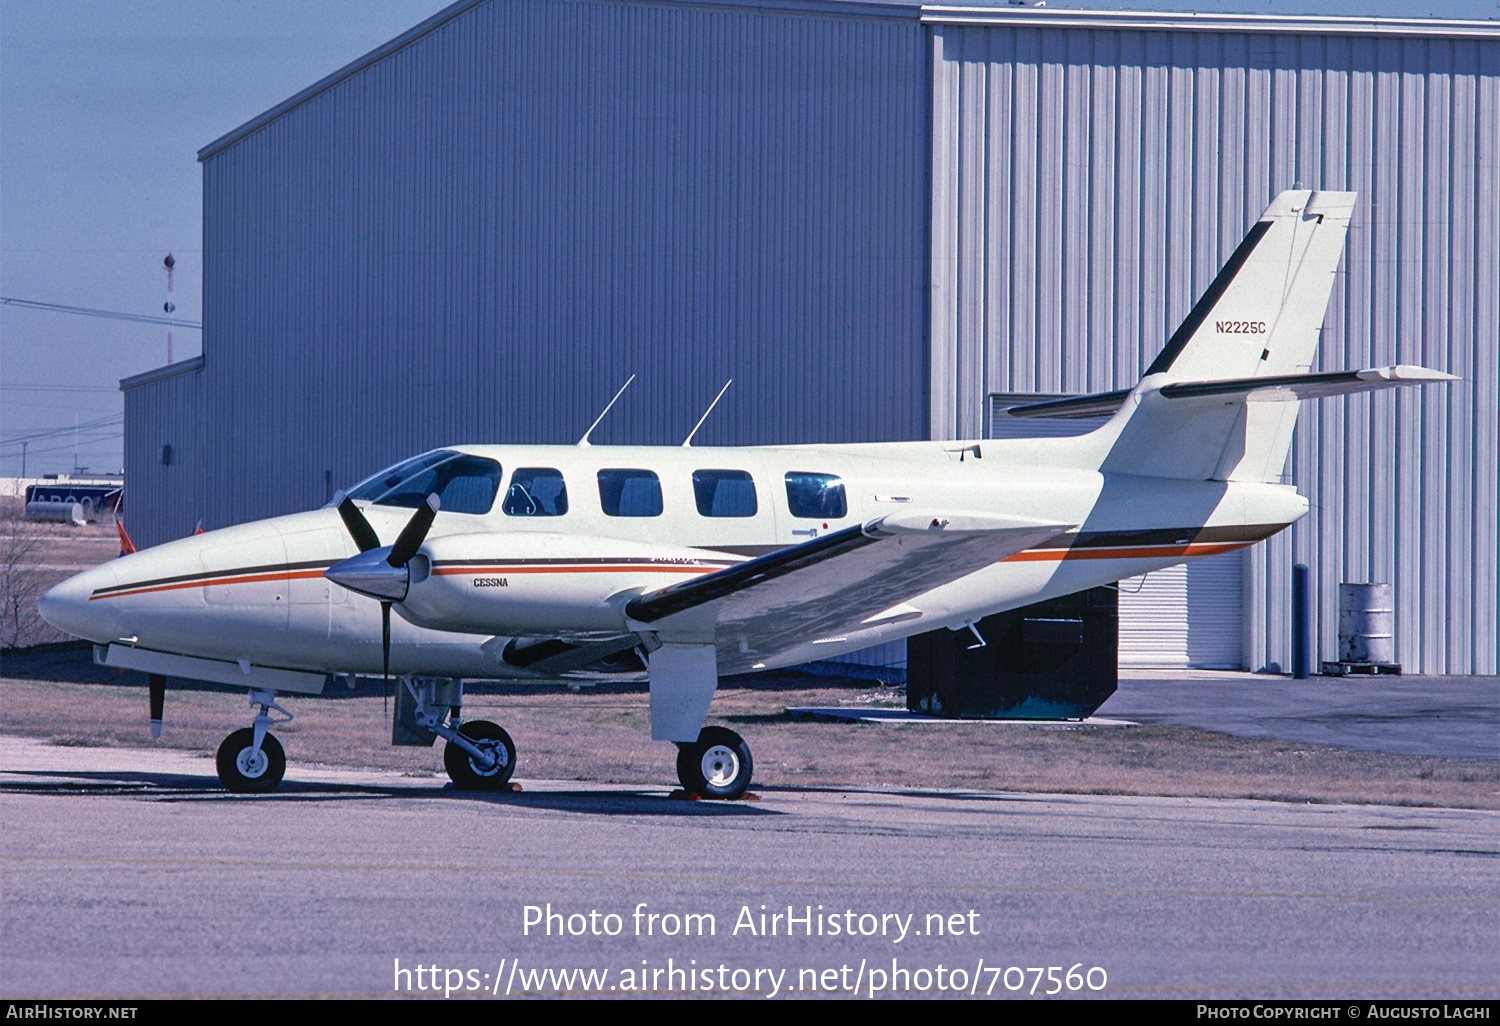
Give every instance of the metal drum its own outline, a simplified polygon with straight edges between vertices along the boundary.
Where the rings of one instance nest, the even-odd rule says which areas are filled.
[[[1393,592],[1391,584],[1340,584],[1339,639],[1339,658],[1342,662],[1362,664],[1395,664],[1394,613]]]

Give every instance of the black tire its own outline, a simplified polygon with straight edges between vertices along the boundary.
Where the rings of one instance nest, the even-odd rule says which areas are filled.
[[[696,743],[680,745],[677,761],[679,779],[684,789],[705,798],[732,800],[741,797],[749,787],[753,771],[753,763],[749,746],[740,735],[724,727],[710,726],[702,730]]]
[[[508,783],[514,770],[517,749],[506,731],[491,721],[475,720],[464,722],[459,729],[464,736],[482,748],[493,748],[501,757],[500,765],[486,771],[476,767],[470,754],[451,741],[446,743],[443,756],[445,768],[455,788],[462,790],[498,790]]]
[[[259,757],[253,757],[251,751],[254,739],[254,729],[247,727],[231,733],[218,748],[216,759],[217,773],[225,788],[232,793],[268,793],[278,786],[284,775],[286,764],[285,753],[279,741],[268,731],[264,736]]]

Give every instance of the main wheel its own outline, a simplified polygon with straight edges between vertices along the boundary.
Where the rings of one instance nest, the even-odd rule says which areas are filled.
[[[450,741],[446,744],[443,755],[445,768],[455,787],[462,790],[497,790],[508,782],[514,770],[516,750],[512,740],[504,729],[491,721],[475,720],[464,722],[459,729],[461,733],[482,750],[492,751],[497,757],[496,763],[489,767],[480,767],[466,750]]]
[[[247,727],[231,733],[218,748],[216,759],[216,767],[219,778],[227,790],[234,793],[266,793],[275,789],[283,779],[286,763],[284,751],[278,740],[269,731],[265,734],[261,746],[258,750],[253,747],[255,729]]]
[[[751,781],[753,766],[749,745],[736,733],[724,727],[708,726],[702,730],[696,742],[680,746],[677,761],[678,775],[684,789],[705,798],[736,799],[745,793]]]

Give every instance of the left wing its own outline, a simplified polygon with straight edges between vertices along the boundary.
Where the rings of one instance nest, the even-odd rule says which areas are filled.
[[[762,657],[860,627],[864,621],[930,590],[953,581],[1076,526],[976,513],[936,515],[905,510],[640,596],[626,604],[627,616],[666,642],[715,643],[721,648]]]

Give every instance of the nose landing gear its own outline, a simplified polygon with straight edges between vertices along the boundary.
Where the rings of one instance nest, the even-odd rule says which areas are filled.
[[[226,789],[235,793],[266,793],[275,789],[283,778],[286,764],[284,751],[279,741],[267,730],[272,724],[291,722],[293,715],[275,702],[275,691],[250,689],[249,702],[260,707],[251,727],[243,728],[230,734],[219,747],[216,757],[217,774]]]

